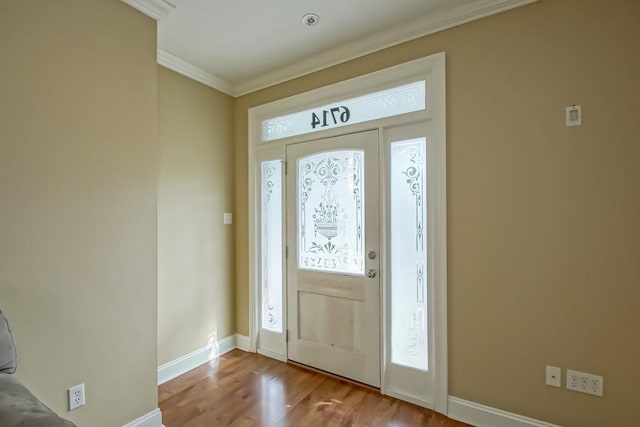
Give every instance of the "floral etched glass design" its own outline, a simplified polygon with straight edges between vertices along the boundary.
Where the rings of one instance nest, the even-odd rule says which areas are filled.
[[[300,269],[315,270],[335,273],[364,274],[364,152],[359,150],[325,152],[300,158],[297,163],[298,173],[298,265]]]
[[[262,141],[272,141],[292,136],[305,134],[327,129],[375,120],[407,113],[424,110],[426,106],[426,82],[422,80],[400,86],[329,104],[283,116],[267,119],[262,122]],[[322,123],[314,124],[313,117],[314,113]],[[334,114],[328,117],[333,108],[338,117]],[[348,116],[344,113],[348,110]]]
[[[424,371],[428,370],[427,311],[427,240],[426,171],[426,138],[408,140],[391,143],[390,193],[391,245],[391,338],[392,342],[391,355],[392,363],[406,366]]]
[[[282,263],[282,164],[281,159],[261,162],[262,202],[262,277],[262,328],[279,333],[283,332],[282,299],[283,286]]]

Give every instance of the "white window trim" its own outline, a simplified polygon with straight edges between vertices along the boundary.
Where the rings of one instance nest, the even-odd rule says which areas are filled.
[[[435,248],[433,261],[434,273],[434,341],[433,366],[435,375],[433,409],[447,415],[448,389],[447,312],[446,199],[445,57],[444,52],[433,55],[269,103],[249,109],[248,115],[249,231],[249,318],[250,351],[257,351],[257,340],[260,324],[258,297],[260,284],[258,271],[260,226],[257,212],[259,191],[257,171],[259,152],[268,149],[284,154],[286,145],[312,139],[323,138],[375,128],[384,128],[426,120],[430,120],[435,138],[433,150],[436,160],[430,167],[435,168],[430,178],[435,180],[430,200],[436,208],[431,211],[432,223],[436,225],[429,238]],[[425,110],[363,123],[345,126],[268,142],[262,142],[262,121],[269,118],[276,117],[403,84],[413,81],[417,78],[427,79],[428,102]],[[389,320],[386,311],[386,303],[383,303],[382,341],[386,347]],[[381,355],[383,384],[381,390],[385,394],[384,381],[388,350],[384,348]],[[389,283],[384,283],[382,289],[383,302],[387,299],[386,290]],[[382,194],[382,204],[386,203],[386,195]],[[281,359],[287,359],[285,342],[285,353]],[[381,179],[387,179],[384,172]],[[385,253],[382,247],[381,256]]]

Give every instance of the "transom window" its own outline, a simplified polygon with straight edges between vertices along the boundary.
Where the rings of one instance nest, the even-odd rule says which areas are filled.
[[[426,109],[426,82],[422,80],[415,82],[322,106],[262,121],[262,142],[269,142],[288,137],[306,134],[328,129],[385,118]]]

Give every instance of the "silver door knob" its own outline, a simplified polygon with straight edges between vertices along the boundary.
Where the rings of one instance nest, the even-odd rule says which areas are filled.
[[[369,271],[368,269],[367,276],[368,278],[372,278],[376,277],[376,270],[372,269],[370,269]]]

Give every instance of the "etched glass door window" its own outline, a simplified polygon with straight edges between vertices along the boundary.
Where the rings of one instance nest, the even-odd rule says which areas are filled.
[[[391,204],[391,337],[392,342],[391,355],[392,363],[423,370],[428,370],[427,321],[427,292],[426,211],[426,138],[408,140],[391,143]]]
[[[324,152],[298,159],[298,265],[300,269],[315,270],[335,273],[364,274],[364,170],[364,152],[357,150]]]

